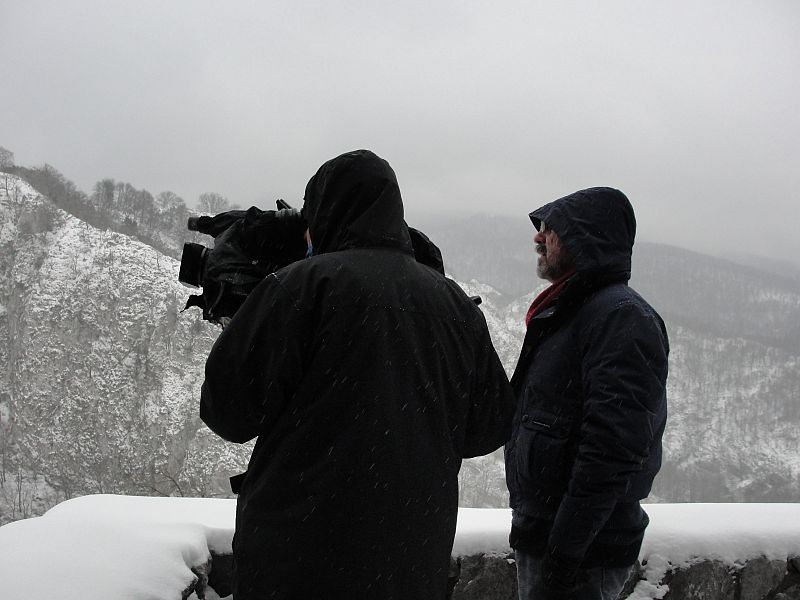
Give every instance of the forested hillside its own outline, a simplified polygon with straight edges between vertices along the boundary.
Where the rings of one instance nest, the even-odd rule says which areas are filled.
[[[12,159],[6,158],[5,163],[0,159],[0,172],[18,175],[58,208],[99,229],[107,229],[127,235],[143,242],[174,258],[179,258],[184,239],[196,239],[186,231],[187,218],[196,211],[188,207],[185,200],[173,192],[166,190],[155,195],[145,189],[138,189],[130,183],[107,178],[97,181],[90,194],[86,194],[54,167],[47,164],[37,167],[23,167],[14,165]],[[214,192],[201,193],[195,205],[200,212],[213,214],[238,207],[221,194]]]

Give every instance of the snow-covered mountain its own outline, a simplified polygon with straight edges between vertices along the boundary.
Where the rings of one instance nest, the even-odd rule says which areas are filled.
[[[35,514],[63,499],[86,493],[116,493],[166,495],[220,495],[226,487],[228,474],[244,469],[246,452],[223,443],[203,427],[197,413],[205,357],[217,332],[193,311],[181,312],[188,291],[177,283],[178,262],[121,234],[96,229],[54,207],[19,178],[0,175],[0,354],[4,366],[0,381],[0,522]]]
[[[206,429],[196,416],[204,360],[219,330],[201,320],[198,309],[181,312],[188,291],[177,283],[178,262],[127,236],[97,229],[59,210],[19,178],[0,173],[0,359],[5,367],[0,375],[0,523],[36,514],[62,500],[86,493],[104,492],[149,495],[228,496],[227,477],[244,469],[250,448],[224,443]],[[664,246],[637,245],[634,285],[663,313],[671,334],[670,419],[666,436],[667,459],[655,489],[655,499],[677,501],[793,501],[800,492],[800,449],[796,441],[800,416],[800,290],[797,283],[758,270]],[[502,221],[496,221],[489,243],[463,230],[460,222],[425,231],[442,246],[446,267],[471,295],[478,295],[500,357],[510,374],[522,342],[524,311],[541,284],[535,279],[529,234],[516,236]],[[502,459],[497,455],[465,462],[462,479],[462,505],[504,506]]]

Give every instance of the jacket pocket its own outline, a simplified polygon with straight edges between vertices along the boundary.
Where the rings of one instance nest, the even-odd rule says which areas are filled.
[[[563,491],[566,487],[569,480],[572,461],[574,457],[573,444],[570,439],[571,421],[548,413],[537,411],[522,415],[517,441],[516,454],[516,465],[521,489],[539,490],[550,494]]]

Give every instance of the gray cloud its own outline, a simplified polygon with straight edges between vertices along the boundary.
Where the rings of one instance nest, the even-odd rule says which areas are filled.
[[[52,163],[87,191],[101,177],[115,177],[156,193],[170,188],[192,203],[202,191],[218,191],[243,205],[266,204],[279,196],[299,204],[306,181],[324,160],[357,146],[370,148],[387,158],[397,171],[410,215],[424,211],[494,212],[521,216],[542,203],[581,187],[610,184],[627,192],[637,208],[641,237],[716,253],[746,252],[798,261],[800,240],[794,231],[798,222],[800,87],[798,83],[800,5],[791,1],[731,3],[721,1],[648,3],[632,0],[605,2],[421,2],[385,3],[362,0],[279,3],[148,2],[66,1],[6,2],[0,9],[0,53],[4,65],[0,87],[0,144],[14,151],[20,164]]]

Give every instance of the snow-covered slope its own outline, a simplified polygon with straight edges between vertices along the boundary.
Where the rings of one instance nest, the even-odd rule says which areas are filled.
[[[217,331],[199,319],[197,311],[180,312],[188,291],[177,283],[178,263],[121,234],[98,230],[56,209],[18,178],[2,176],[0,183],[0,340],[0,351],[8,368],[2,373],[0,403],[3,469],[0,521],[27,516],[71,496],[89,492],[184,495],[218,495],[225,487],[227,473],[242,469],[246,452],[223,443],[202,426],[197,411],[203,364]]]

